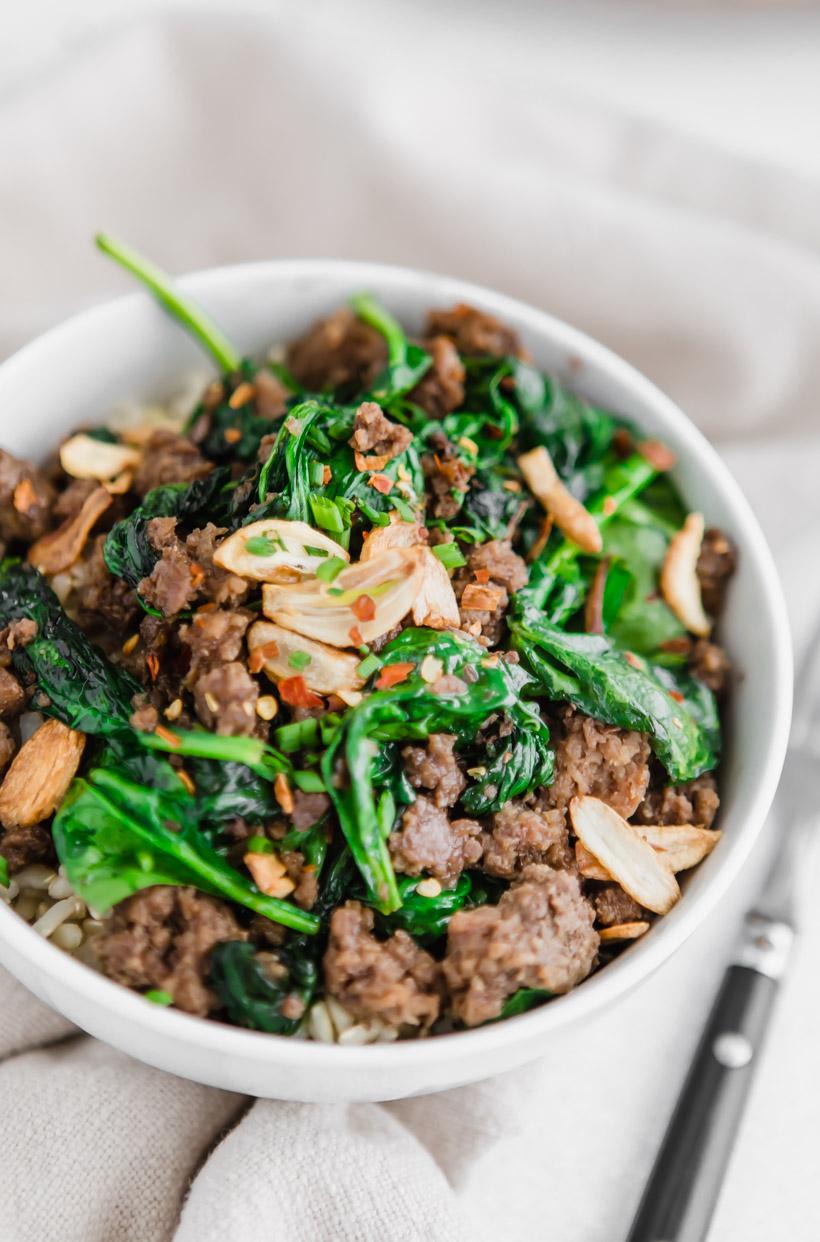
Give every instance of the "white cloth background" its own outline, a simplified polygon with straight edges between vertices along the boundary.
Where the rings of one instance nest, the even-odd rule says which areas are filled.
[[[175,271],[248,258],[316,254],[391,260],[465,275],[543,306],[604,340],[665,387],[718,443],[755,503],[783,573],[798,645],[820,607],[818,466],[820,455],[820,186],[550,86],[548,47],[539,74],[510,54],[473,60],[467,26],[444,39],[409,9],[382,4],[352,32],[344,11],[317,24],[305,8],[289,20],[152,19],[99,39],[62,68],[5,94],[0,110],[0,355],[76,308],[123,289],[123,280],[90,250],[89,236],[101,226],[120,233]],[[160,1074],[82,1036],[4,976],[0,977],[0,1237],[17,1242],[59,1235],[62,1242],[273,1242],[496,1239],[609,1242],[624,1235],[754,879],[753,866],[736,892],[668,966],[615,1009],[551,1040],[540,1063],[483,1085],[398,1104],[327,1107],[249,1101]],[[820,912],[811,916],[775,1025],[711,1237],[717,1242],[805,1242],[818,1236],[816,1136],[820,1130],[820,1019],[815,956]]]

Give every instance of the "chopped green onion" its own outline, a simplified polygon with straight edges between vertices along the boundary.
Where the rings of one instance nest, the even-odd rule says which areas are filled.
[[[143,994],[145,999],[155,1004],[166,1007],[173,1004],[173,996],[167,991],[160,989],[150,989]]]
[[[318,737],[319,725],[315,718],[309,718],[301,721],[297,721],[278,727],[274,733],[277,745],[284,753],[291,753],[315,744]]]
[[[310,495],[309,501],[314,520],[319,527],[334,533],[341,533],[346,528],[342,512],[336,502],[324,496],[316,496]]]
[[[325,784],[321,777],[317,772],[303,770],[293,772],[292,777],[293,782],[300,791],[307,793],[325,792]]]
[[[7,858],[0,856],[0,886],[8,889],[10,881]]]
[[[324,484],[324,475],[325,467],[322,462],[312,461],[309,466],[309,474],[311,486],[322,487]]]
[[[339,557],[331,556],[316,568],[316,576],[321,580],[327,582],[332,582],[335,578],[346,566],[347,562]]]
[[[245,550],[250,554],[256,556],[265,556],[272,555],[276,550],[276,546],[271,538],[265,535],[258,535],[252,537],[245,542]]]
[[[328,557],[327,549],[306,545],[304,547],[305,552],[311,555],[321,559]]]
[[[307,652],[301,651],[296,651],[291,653],[288,659],[288,663],[291,668],[301,671],[308,667],[311,662],[312,657]]]
[[[393,496],[392,499],[394,507],[403,521],[409,523],[414,523],[416,520],[416,516],[411,507],[407,501],[398,496]]]
[[[466,565],[466,560],[455,542],[450,542],[433,546],[431,550],[446,569],[453,569]]]
[[[357,674],[365,680],[382,667],[382,662],[373,652],[364,658],[357,667]]]
[[[247,839],[245,843],[246,852],[255,853],[273,853],[273,846],[267,837],[257,834]]]

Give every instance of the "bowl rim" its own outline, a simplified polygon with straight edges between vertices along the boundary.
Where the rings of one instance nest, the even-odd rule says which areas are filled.
[[[244,1029],[153,1004],[123,985],[115,983],[40,936],[4,902],[0,902],[0,938],[45,977],[56,977],[92,1006],[100,1006],[162,1041],[184,1041],[204,1052],[234,1056],[248,1062],[321,1071],[441,1067],[491,1051],[525,1044],[589,1015],[631,990],[671,957],[717,905],[742,868],[758,836],[775,793],[786,752],[791,715],[792,663],[789,620],[773,558],[748,500],[712,445],[680,408],[635,367],[598,341],[540,308],[478,284],[436,272],[385,263],[329,258],[292,258],[240,263],[199,270],[178,278],[179,287],[203,300],[241,281],[331,275],[352,289],[383,281],[418,292],[428,286],[434,294],[476,304],[499,316],[524,320],[534,336],[600,367],[614,384],[620,382],[687,441],[687,448],[709,474],[709,487],[721,495],[743,535],[744,556],[752,558],[765,585],[761,607],[767,613],[771,631],[783,637],[772,649],[774,698],[767,724],[769,736],[765,762],[744,778],[755,788],[746,817],[750,826],[733,841],[696,900],[680,902],[673,922],[660,922],[647,939],[629,949],[570,993],[514,1018],[427,1039],[344,1046]],[[0,364],[4,382],[29,365],[31,360],[97,321],[129,314],[153,301],[147,293],[136,292],[87,308],[36,337]]]

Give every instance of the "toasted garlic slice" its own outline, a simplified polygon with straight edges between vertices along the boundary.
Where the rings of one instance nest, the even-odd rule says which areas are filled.
[[[669,607],[688,631],[702,637],[708,637],[712,624],[703,607],[697,568],[704,532],[704,519],[701,513],[689,513],[683,526],[670,540],[660,575],[660,585],[662,596]]]
[[[413,604],[412,617],[414,624],[437,629],[458,628],[460,624],[459,608],[449,576],[444,566],[434,554],[425,546],[420,549],[423,569],[423,575],[419,591]]]
[[[0,823],[7,828],[14,826],[28,827],[38,823],[53,813],[61,803],[78,769],[85,745],[85,735],[69,728],[56,719],[47,719],[24,744],[13,759],[0,787]]]
[[[583,795],[574,797],[570,805],[570,814],[573,828],[577,836],[614,880],[638,903],[657,914],[666,914],[680,898],[680,890],[673,873],[660,856],[618,813],[599,799]]]
[[[712,851],[722,835],[720,831],[708,829],[695,825],[634,825],[635,829],[644,840],[659,852],[664,862],[676,873],[696,866]]]
[[[28,550],[27,560],[41,572],[50,575],[61,573],[68,569],[79,559],[93,527],[98,519],[111,505],[112,497],[106,487],[98,487],[88,496],[77,514],[65,521],[60,527],[37,540]]]
[[[425,534],[422,526],[414,522],[405,522],[394,512],[389,525],[381,527],[373,527],[364,539],[360,559],[361,563],[372,559],[376,556],[392,548],[410,548],[425,543]]]
[[[96,479],[103,482],[115,478],[124,471],[133,469],[139,463],[141,454],[136,448],[125,444],[104,442],[81,432],[67,440],[60,448],[60,460],[63,470],[72,477]]]
[[[599,930],[599,939],[604,942],[630,940],[638,939],[649,930],[651,924],[647,921],[635,921],[610,926]]]
[[[242,857],[256,885],[266,895],[282,899],[288,897],[296,887],[294,881],[287,876],[285,866],[277,853],[260,853],[248,852]]]
[[[603,882],[612,881],[612,877],[589,850],[578,840],[575,845],[575,851],[576,861],[580,875],[584,878]]]
[[[301,574],[314,575],[319,566],[331,556],[349,561],[349,553],[333,540],[304,522],[268,518],[238,529],[219,545],[213,557],[214,563],[219,567],[242,578],[263,582],[277,582],[282,570],[294,570]]]
[[[577,544],[582,550],[592,553],[599,553],[602,548],[602,536],[595,520],[582,504],[571,494],[559,477],[549,453],[544,446],[539,446],[518,457],[517,463],[530,490],[553,519],[565,536]]]
[[[263,589],[263,613],[281,626],[335,647],[349,647],[371,642],[395,627],[411,610],[422,586],[424,575],[424,548],[393,548],[366,562],[360,562],[341,571],[331,585],[318,580],[292,585],[264,584]]]
[[[265,657],[262,669],[270,679],[276,680],[300,673],[309,689],[324,695],[334,693],[338,695],[357,690],[365,683],[357,671],[360,658],[301,635],[271,622],[257,620],[248,632],[247,641],[250,652],[260,651]],[[302,656],[298,668],[289,662],[293,656]],[[304,656],[310,660],[304,664]]]

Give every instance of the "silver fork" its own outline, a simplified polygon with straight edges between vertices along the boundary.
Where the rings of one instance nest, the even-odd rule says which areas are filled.
[[[787,967],[799,919],[801,882],[811,871],[810,862],[818,841],[814,830],[820,806],[820,630],[818,626],[796,678],[796,697],[789,749],[777,797],[778,810],[788,828],[781,841],[759,899],[746,916],[738,948],[722,982],[626,1242],[704,1242],[721,1189],[779,987]]]

